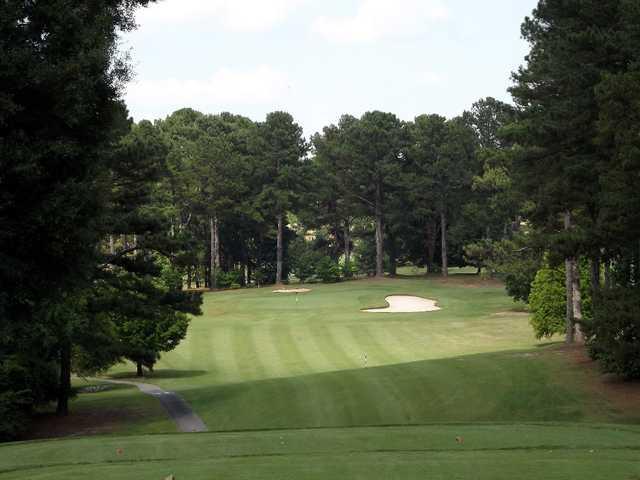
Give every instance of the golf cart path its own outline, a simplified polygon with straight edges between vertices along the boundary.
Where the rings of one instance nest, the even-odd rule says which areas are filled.
[[[195,413],[187,402],[178,394],[174,392],[166,391],[158,386],[146,383],[120,380],[113,380],[100,378],[99,381],[115,384],[119,384],[135,386],[142,392],[158,399],[169,415],[175,422],[179,431],[184,432],[202,432],[209,431],[207,427],[199,416]]]

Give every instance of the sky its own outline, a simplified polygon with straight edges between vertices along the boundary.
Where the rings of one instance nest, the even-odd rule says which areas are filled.
[[[489,96],[511,102],[507,89],[511,83],[510,76],[523,62],[529,46],[520,37],[520,23],[536,6],[538,0],[161,0],[139,11],[136,17],[138,29],[123,36],[121,48],[130,53],[135,76],[126,89],[125,98],[134,120],[163,118],[180,108],[190,107],[205,113],[233,112],[261,122],[268,112],[279,110],[289,111],[308,136],[337,121],[345,113],[359,116],[369,110],[389,111],[406,121],[418,115],[435,113],[450,117],[460,114],[480,98]]]

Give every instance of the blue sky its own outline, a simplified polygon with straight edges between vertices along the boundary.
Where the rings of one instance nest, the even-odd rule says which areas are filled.
[[[523,63],[528,46],[520,37],[520,24],[536,5],[538,0],[162,0],[137,14],[138,30],[123,37],[123,49],[130,49],[136,76],[128,86],[125,97],[131,113],[136,120],[162,118],[179,108],[188,106],[206,113],[229,111],[262,121],[269,111],[284,110],[289,111],[309,135],[336,121],[344,112],[358,116],[369,110],[391,111],[407,121],[422,113],[437,113],[449,117],[457,115],[481,97],[490,96],[509,101],[510,73]]]

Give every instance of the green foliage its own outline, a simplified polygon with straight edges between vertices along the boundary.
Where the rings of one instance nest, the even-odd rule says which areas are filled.
[[[355,258],[358,269],[358,273],[364,274],[370,276],[375,275],[376,271],[376,260],[375,256],[376,252],[376,246],[371,234],[368,234],[361,239],[355,252]]]
[[[585,332],[587,336],[587,343],[592,357],[599,361],[605,371],[616,374],[629,379],[640,379],[640,293],[638,287],[620,287],[618,288],[601,290],[595,298],[592,321],[586,325]]]
[[[334,260],[327,256],[319,258],[315,267],[316,274],[320,280],[324,283],[337,283],[340,279],[340,266]]]
[[[129,269],[118,269],[110,280],[109,286],[105,288],[101,302],[110,301],[111,318],[117,335],[120,355],[136,363],[144,365],[151,370],[162,352],[173,350],[185,336],[189,323],[188,314],[200,314],[201,295],[182,292],[179,274],[169,266],[158,261],[149,264],[147,259],[146,268],[157,268],[154,272],[147,271],[141,274]],[[98,311],[104,311],[108,305],[103,304],[98,306]]]
[[[464,246],[464,259],[466,263],[479,269],[483,269],[494,256],[494,244],[489,240],[480,240],[480,241],[468,244]]]
[[[15,357],[7,358],[0,365],[0,442],[10,440],[16,437],[26,429],[29,424],[29,416],[37,400],[30,386],[39,379],[33,375],[37,370],[27,368],[24,363]]]
[[[510,240],[503,240],[494,243],[492,253],[487,263],[489,269],[504,281],[508,294],[516,300],[528,303],[532,284],[537,272],[543,267],[543,254],[531,240],[529,234],[524,233],[515,236]]]
[[[229,288],[233,285],[239,285],[243,282],[243,278],[244,274],[241,270],[232,270],[227,272],[221,271],[217,272],[217,286],[222,289]]]
[[[316,269],[319,258],[319,253],[314,250],[312,246],[303,238],[298,238],[289,246],[289,260],[291,267],[291,269],[295,276],[303,283],[313,276],[316,272]]]
[[[91,285],[96,266],[100,261],[98,247],[111,222],[108,216],[114,159],[114,146],[129,127],[126,109],[120,97],[123,84],[130,77],[125,58],[119,56],[117,47],[119,35],[135,28],[134,11],[137,6],[149,4],[149,0],[97,0],[91,3],[54,0],[43,2],[8,1],[0,2],[0,127],[0,222],[2,226],[0,239],[0,372],[16,380],[12,372],[23,370],[23,380],[0,386],[3,408],[0,417],[14,418],[5,434],[15,433],[20,421],[18,412],[26,412],[49,401],[58,393],[63,398],[65,389],[56,387],[57,373],[75,320],[50,322],[46,309],[71,292],[81,291]]]
[[[352,278],[356,275],[359,270],[359,267],[356,260],[352,257],[349,262],[344,261],[341,265],[341,274],[343,278],[347,279]]]
[[[560,334],[566,331],[565,315],[566,311],[566,302],[565,273],[563,268],[554,268],[546,266],[538,271],[532,284],[529,300],[530,309],[532,313],[531,324],[538,339],[545,337],[551,337],[556,334]]]

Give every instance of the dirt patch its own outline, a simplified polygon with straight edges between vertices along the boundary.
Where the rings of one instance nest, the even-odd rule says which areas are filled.
[[[298,288],[296,289],[281,289],[271,291],[274,293],[306,293],[311,292],[311,289],[305,288]]]
[[[527,317],[531,314],[529,312],[512,310],[510,311],[506,311],[494,313],[493,316],[504,317],[512,317],[517,316]]]
[[[449,285],[453,285],[465,288],[472,288],[503,287],[504,285],[501,281],[493,278],[480,276],[472,274],[459,274],[455,275],[451,275],[448,277],[437,276],[435,275],[426,277],[438,283]]]
[[[636,417],[640,418],[640,381],[625,381],[621,378],[615,375],[603,373],[597,362],[590,358],[584,346],[574,346],[560,345],[549,350],[552,352],[565,356],[571,365],[585,373],[587,381],[586,385],[592,392],[605,398],[611,403],[613,407],[625,416]]]
[[[138,421],[146,416],[144,410],[121,408],[101,409],[73,411],[66,417],[60,417],[52,413],[40,414],[35,417],[29,431],[20,440],[27,440],[90,435],[106,434],[121,430],[123,426]]]

